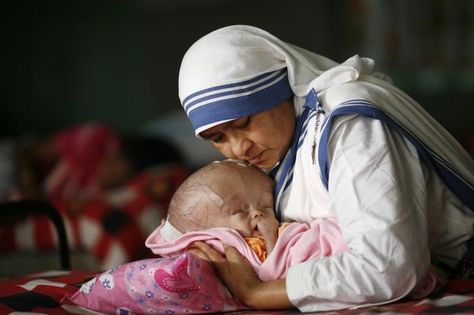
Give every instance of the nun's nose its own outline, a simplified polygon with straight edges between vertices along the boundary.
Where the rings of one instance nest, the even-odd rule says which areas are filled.
[[[235,156],[239,159],[240,159],[244,160],[249,157],[247,155],[248,151],[252,145],[252,142],[246,138],[243,138],[237,137],[233,139],[232,138],[231,144],[232,150]]]

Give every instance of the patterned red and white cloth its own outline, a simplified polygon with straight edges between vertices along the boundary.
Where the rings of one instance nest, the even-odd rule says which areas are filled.
[[[126,185],[106,195],[100,195],[82,204],[73,204],[58,198],[52,202],[59,211],[64,221],[71,250],[81,249],[86,251],[92,255],[99,265],[101,270],[106,270],[128,261],[144,257],[148,252],[144,245],[145,239],[161,222],[166,216],[166,211],[171,197],[173,193],[189,174],[183,166],[177,165],[169,165],[141,173]],[[15,225],[0,228],[0,253],[16,250],[26,251],[53,250],[57,247],[57,238],[53,225],[46,217],[38,216],[31,216]]]
[[[82,284],[91,279],[97,274],[91,272],[71,271],[53,271],[44,273],[28,275],[12,278],[0,279],[0,314],[33,314],[47,314],[51,315],[64,314],[99,314],[89,312],[77,306],[61,302],[64,296],[74,294]],[[433,315],[460,314],[474,314],[474,280],[450,280],[444,290],[435,295],[419,300],[402,301],[382,306],[352,310],[338,311],[337,314],[396,314],[400,315],[409,314],[429,314]],[[229,314],[261,315],[266,314],[299,314],[297,310],[289,311],[249,311],[230,312]],[[332,313],[313,313],[316,314],[336,314]]]

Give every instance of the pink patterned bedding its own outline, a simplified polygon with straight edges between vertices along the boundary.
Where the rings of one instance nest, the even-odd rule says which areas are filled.
[[[141,260],[125,264],[98,275],[86,283],[72,296],[67,296],[65,300],[92,310],[110,314],[185,314],[220,313],[247,308],[236,300],[217,278],[213,270],[209,265],[192,254],[186,253],[177,257],[171,258],[153,258]]]
[[[27,275],[19,277],[0,279],[0,314],[19,314],[23,312],[29,312],[53,315],[66,314],[97,314],[88,311],[64,299],[64,296],[73,296],[79,289],[82,284],[92,279],[96,274],[91,272],[73,271],[63,271],[57,272],[51,271],[46,273]],[[337,311],[337,314],[351,315],[356,314],[435,314],[474,314],[474,280],[450,280],[444,290],[438,293],[419,300],[405,300],[382,306],[352,310]],[[232,314],[260,315],[267,314],[299,314],[298,310],[271,311],[237,310],[228,312]],[[333,312],[325,314],[336,314]],[[326,313],[315,313],[320,315]]]

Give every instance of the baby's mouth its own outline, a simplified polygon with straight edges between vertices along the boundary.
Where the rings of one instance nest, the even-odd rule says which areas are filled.
[[[257,225],[252,232],[252,236],[254,237],[258,237],[262,236],[262,235],[258,229],[258,225]]]

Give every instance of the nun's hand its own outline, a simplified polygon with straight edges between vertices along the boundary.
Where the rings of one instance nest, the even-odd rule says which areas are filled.
[[[285,279],[266,282],[261,281],[246,258],[241,255],[234,247],[224,245],[225,255],[223,255],[208,245],[203,242],[194,243],[195,249],[191,251],[201,258],[211,263],[221,279],[227,287],[238,299],[251,308],[260,309],[287,309],[293,307],[287,296]]]

